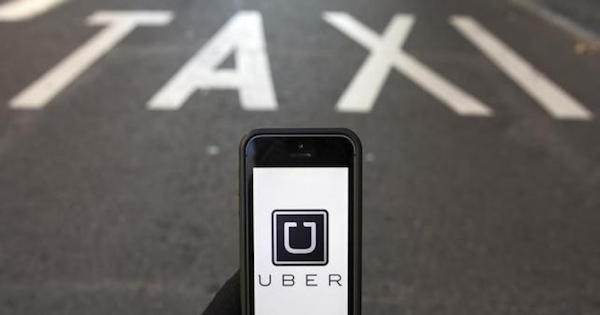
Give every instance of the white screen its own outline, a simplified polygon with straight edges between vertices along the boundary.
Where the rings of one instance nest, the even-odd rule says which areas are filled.
[[[254,259],[254,305],[255,315],[348,315],[348,167],[254,167],[253,172],[253,231]]]

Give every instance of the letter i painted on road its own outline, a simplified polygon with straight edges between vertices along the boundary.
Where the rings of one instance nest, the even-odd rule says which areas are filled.
[[[548,78],[515,52],[503,42],[488,31],[474,19],[468,16],[454,16],[450,18],[450,23],[485,55],[501,70],[535,100],[552,116],[557,119],[588,120],[592,119],[592,114],[580,103]]]

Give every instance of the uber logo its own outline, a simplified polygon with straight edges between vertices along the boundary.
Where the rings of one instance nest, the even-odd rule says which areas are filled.
[[[272,233],[273,241],[272,248],[273,254],[272,259],[274,265],[327,265],[328,261],[328,211],[320,209],[318,210],[274,210],[272,214]]]

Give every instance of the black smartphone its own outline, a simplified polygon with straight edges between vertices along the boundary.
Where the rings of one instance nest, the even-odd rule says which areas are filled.
[[[352,131],[345,129],[261,129],[250,132],[242,141],[240,148],[240,189],[241,285],[242,315],[359,315],[361,311],[361,147],[359,139]]]

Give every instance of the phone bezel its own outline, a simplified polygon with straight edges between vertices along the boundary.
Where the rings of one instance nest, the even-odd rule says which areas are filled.
[[[241,252],[241,284],[242,314],[254,315],[253,233],[252,210],[252,172],[254,167],[348,167],[349,216],[348,259],[348,314],[356,315],[360,314],[361,268],[361,159],[362,154],[360,141],[352,131],[345,129],[261,129],[253,131],[244,138],[240,146],[240,222]],[[311,153],[311,155],[293,155],[299,152]],[[304,143],[304,149],[298,149],[298,143]]]

